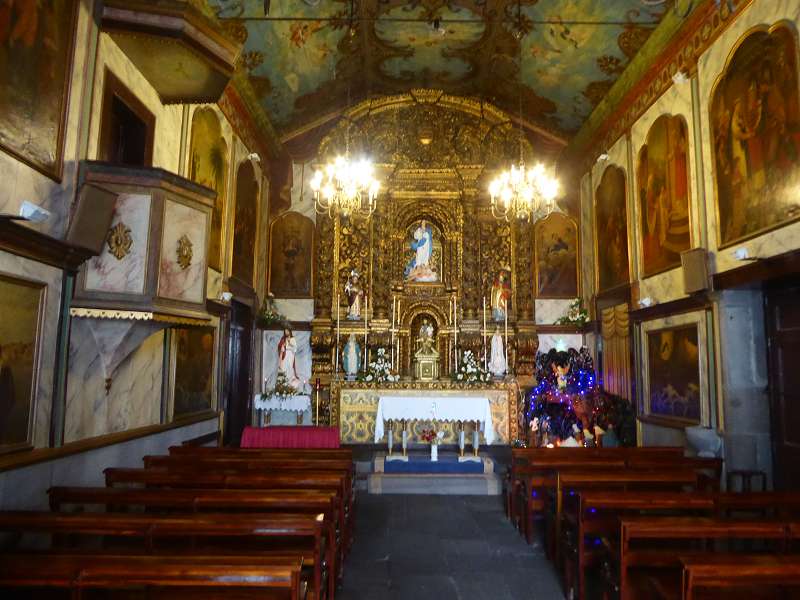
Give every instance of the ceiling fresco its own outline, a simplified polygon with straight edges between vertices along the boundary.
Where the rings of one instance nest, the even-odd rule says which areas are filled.
[[[574,134],[656,26],[671,0],[659,3],[649,0],[413,0],[270,0],[269,14],[265,17],[264,0],[206,0],[232,36],[245,43],[240,61],[273,123],[286,141],[327,122],[348,105],[373,96],[408,92],[412,87],[439,88],[445,92],[488,101],[515,116],[521,111],[524,125],[531,131],[564,141]]]

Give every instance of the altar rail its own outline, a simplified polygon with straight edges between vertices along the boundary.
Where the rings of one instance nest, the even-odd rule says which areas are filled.
[[[510,445],[518,436],[517,405],[517,384],[512,382],[491,384],[487,386],[466,386],[444,381],[432,382],[402,382],[391,384],[369,384],[357,382],[333,382],[331,392],[331,424],[339,423],[341,444],[374,444],[374,438],[378,400],[381,395],[400,395],[419,396],[429,394],[433,396],[481,396],[489,399],[495,436],[493,445]],[[422,430],[430,427],[430,421],[419,420],[408,424],[409,443],[424,443],[419,436]],[[443,444],[457,444],[457,423],[440,422],[437,429],[444,432]],[[395,430],[397,440],[400,432],[398,423]],[[467,430],[471,431],[473,425],[468,425]]]

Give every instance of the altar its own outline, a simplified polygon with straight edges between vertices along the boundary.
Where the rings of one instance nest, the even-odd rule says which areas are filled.
[[[472,386],[440,380],[431,382],[408,381],[378,384],[338,381],[332,383],[331,406],[332,424],[339,424],[341,444],[378,444],[387,442],[387,421],[396,419],[407,418],[408,443],[413,444],[424,444],[419,433],[431,427],[433,405],[436,404],[437,430],[443,432],[442,444],[458,444],[459,422],[470,440],[476,421],[480,423],[480,443],[488,445],[508,445],[518,437],[517,408],[517,388],[515,382],[494,382],[478,386]]]

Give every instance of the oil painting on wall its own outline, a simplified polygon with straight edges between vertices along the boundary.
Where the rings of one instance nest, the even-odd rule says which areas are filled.
[[[744,39],[732,56],[712,95],[710,113],[714,158],[714,169],[720,246],[724,247],[777,227],[800,217],[800,197],[796,191],[800,185],[800,100],[798,96],[797,47],[794,34],[788,27],[778,26],[772,32],[756,31]]]
[[[253,286],[256,235],[258,224],[258,209],[259,187],[254,168],[248,159],[240,165],[237,171],[232,260],[232,275],[249,286]]]
[[[570,218],[564,214],[555,213],[537,223],[534,230],[535,246],[535,269],[536,295],[540,298],[573,298],[578,296],[578,277],[577,224]]]
[[[698,325],[690,324],[648,332],[647,337],[647,346],[649,385],[649,415],[699,423],[701,418],[700,379]]]
[[[646,144],[640,149],[637,170],[637,178],[641,239],[643,273],[645,277],[656,274],[681,265],[680,253],[690,248],[689,187],[687,127],[684,119],[679,116],[662,115],[654,122],[647,135]]]
[[[296,212],[287,212],[276,219],[271,226],[271,236],[269,289],[277,298],[303,298],[312,296],[312,267],[314,224],[312,220]]]
[[[604,172],[596,192],[595,203],[595,224],[596,228],[598,287],[600,291],[611,289],[629,282],[629,270],[627,232],[626,181],[624,170],[615,166],[610,166]]]
[[[45,174],[56,179],[61,177],[64,117],[67,106],[77,0],[52,0],[45,2],[27,0],[20,2],[0,2],[0,145]]]
[[[37,339],[41,321],[41,310],[44,294],[44,285],[0,275],[0,452],[25,446],[30,442],[30,422],[36,389]]]
[[[183,328],[174,330],[175,346],[175,378],[173,419],[211,409],[212,405],[214,342],[214,329],[209,327],[200,328]]]
[[[212,213],[212,223],[209,244],[209,253],[208,262],[210,267],[218,271],[222,271],[222,231],[225,207],[228,165],[228,151],[226,142],[222,136],[219,118],[211,108],[205,107],[196,110],[193,117],[190,150],[189,175],[190,179],[217,192]]]

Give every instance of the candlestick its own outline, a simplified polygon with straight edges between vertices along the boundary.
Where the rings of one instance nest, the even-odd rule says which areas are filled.
[[[506,303],[504,314],[505,339],[504,352],[505,360],[506,372],[508,372],[508,308]]]
[[[367,347],[368,343],[368,319],[369,303],[370,297],[368,293],[365,298],[364,315],[364,356],[363,369],[366,373],[367,370],[368,356],[368,351]]]
[[[485,370],[488,370],[488,360],[487,337],[486,310],[486,297],[484,294],[483,299],[483,339],[484,361],[484,366]]]
[[[320,378],[317,378],[315,387],[316,389],[316,412],[315,425],[319,427],[319,418],[320,396],[320,391],[321,387],[320,382]]]
[[[454,296],[453,300],[454,312],[454,336],[455,356],[456,364],[458,364],[458,317],[457,300],[457,296]]]

